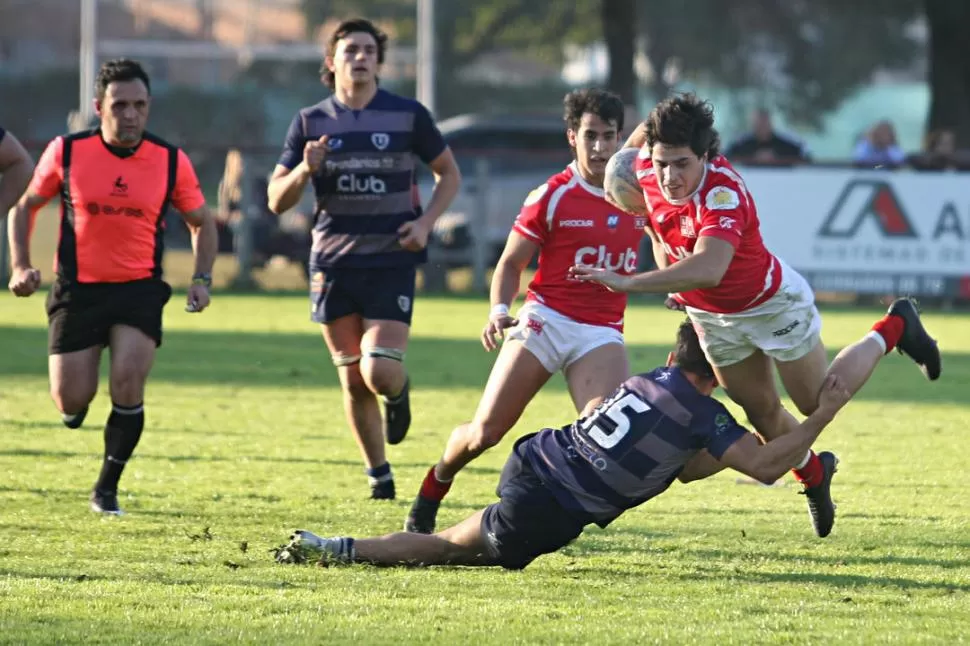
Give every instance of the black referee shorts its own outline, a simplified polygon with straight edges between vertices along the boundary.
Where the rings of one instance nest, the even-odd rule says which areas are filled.
[[[46,300],[46,309],[48,317],[48,350],[50,355],[74,352],[97,346],[108,346],[110,339],[110,329],[117,325],[126,325],[138,329],[154,340],[157,348],[162,343],[162,312],[172,293],[171,287],[162,279],[150,279],[121,283],[104,283],[80,284],[57,279],[51,287]]]

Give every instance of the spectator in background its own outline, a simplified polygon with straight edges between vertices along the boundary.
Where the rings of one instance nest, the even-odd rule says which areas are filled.
[[[896,168],[903,165],[906,161],[906,154],[898,144],[893,124],[887,120],[880,120],[856,144],[853,153],[853,164],[858,167],[881,167]]]
[[[952,129],[943,128],[931,131],[926,135],[922,152],[910,157],[909,162],[915,169],[920,170],[932,171],[955,170],[967,167],[967,153],[958,152],[956,145],[956,136]]]
[[[733,142],[723,154],[734,163],[758,165],[789,165],[808,162],[811,158],[803,142],[792,136],[779,133],[773,126],[770,112],[762,107],[753,113],[751,121],[751,132]]]

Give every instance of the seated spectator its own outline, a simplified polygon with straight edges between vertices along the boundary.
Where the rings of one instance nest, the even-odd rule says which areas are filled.
[[[896,168],[906,163],[906,154],[898,144],[894,127],[890,121],[883,120],[876,123],[857,143],[853,152],[853,164],[858,167],[875,168]]]
[[[757,109],[752,116],[752,130],[735,141],[725,150],[725,156],[734,163],[757,165],[790,165],[807,162],[811,159],[804,144],[794,137],[777,132],[773,126],[770,113],[765,109]]]
[[[942,128],[929,132],[924,141],[923,151],[910,157],[909,162],[911,166],[918,170],[936,171],[966,169],[968,160],[966,152],[958,152],[956,145],[956,136],[952,129]]]

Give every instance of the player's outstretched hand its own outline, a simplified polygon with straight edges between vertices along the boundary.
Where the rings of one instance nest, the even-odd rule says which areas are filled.
[[[422,220],[419,219],[403,223],[398,229],[399,240],[401,247],[409,251],[418,252],[425,248],[427,245],[430,229]]]
[[[208,289],[205,285],[192,285],[189,289],[187,297],[186,312],[195,313],[201,312],[209,306],[210,302],[210,297]]]
[[[505,330],[518,325],[518,320],[509,314],[496,314],[491,316],[488,323],[485,327],[482,336],[482,342],[486,351],[491,352],[497,348],[504,338]]]
[[[326,156],[328,136],[324,135],[315,141],[310,141],[305,144],[304,151],[304,161],[312,174],[314,174],[318,172]]]
[[[685,311],[686,307],[684,304],[677,300],[672,297],[666,297],[664,304],[667,309],[679,311]]]
[[[11,292],[19,297],[27,297],[31,295],[40,287],[41,281],[41,276],[40,271],[31,267],[24,268],[15,268],[8,285]]]
[[[851,394],[846,388],[841,378],[836,375],[829,375],[826,379],[820,392],[819,399],[819,407],[833,416],[851,399]]]
[[[570,267],[569,272],[569,277],[575,280],[600,283],[612,291],[619,292],[628,291],[630,283],[629,277],[620,275],[614,272],[605,269],[583,265],[575,265]]]

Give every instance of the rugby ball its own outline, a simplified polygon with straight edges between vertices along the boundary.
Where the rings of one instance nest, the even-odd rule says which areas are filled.
[[[638,215],[645,215],[647,211],[644,195],[636,176],[635,162],[639,152],[639,148],[623,148],[612,156],[606,166],[604,180],[604,190],[607,201],[628,213]]]

